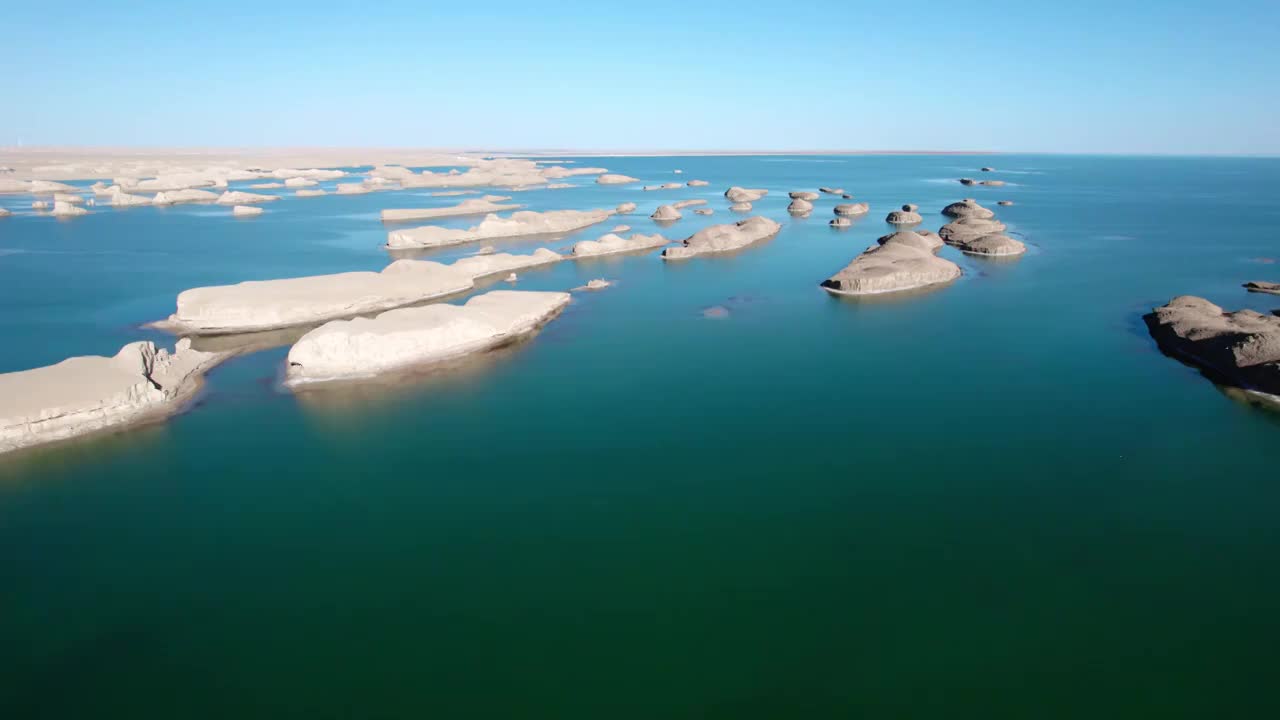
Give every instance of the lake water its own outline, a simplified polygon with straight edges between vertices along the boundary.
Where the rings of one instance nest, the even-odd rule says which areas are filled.
[[[733,256],[666,264],[653,253],[523,271],[518,289],[567,289],[604,276],[616,286],[582,295],[535,339],[464,366],[411,381],[295,394],[280,388],[285,347],[239,357],[215,369],[194,407],[164,424],[0,458],[0,716],[8,718],[384,718],[1263,717],[1277,713],[1275,649],[1280,636],[1280,416],[1236,400],[1153,346],[1140,315],[1178,294],[1200,294],[1228,308],[1280,309],[1280,297],[1245,293],[1242,281],[1278,280],[1280,159],[1010,156],[712,157],[581,159],[653,183],[703,178],[711,186],[650,193],[573,178],[574,188],[513,194],[532,210],[641,205],[625,222],[641,233],[657,229],[647,216],[659,203],[704,196],[717,213],[708,219],[687,211],[668,237],[737,218],[721,195],[730,184],[771,190],[755,210],[785,224],[776,239]],[[417,190],[281,200],[250,220],[210,206],[110,210],[63,222],[22,213],[0,221],[0,373],[168,336],[139,328],[172,312],[176,293],[191,286],[385,267],[380,209],[457,203]],[[991,207],[1030,248],[1019,261],[991,262],[943,249],[966,273],[957,283],[927,294],[860,302],[833,298],[817,286],[885,232],[884,213],[905,202],[919,203],[931,230],[945,222],[938,209],[968,195]],[[827,227],[835,201],[824,196],[810,219],[788,218],[786,191],[841,186],[873,211],[844,232]],[[953,181],[992,164],[1005,188],[965,188]],[[474,244],[427,256],[447,260],[474,252]],[[0,196],[0,206],[22,210],[30,196]],[[598,237],[613,221],[576,235]]]

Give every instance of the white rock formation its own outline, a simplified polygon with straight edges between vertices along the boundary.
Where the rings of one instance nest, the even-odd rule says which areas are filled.
[[[956,218],[962,218],[971,217],[983,219],[994,217],[995,213],[989,209],[984,207],[979,204],[972,198],[966,198],[961,201],[948,205],[942,210],[943,214]]]
[[[74,193],[79,191],[79,188],[59,182],[40,180],[32,180],[26,187],[26,191],[35,195],[39,195],[61,193]]]
[[[560,166],[551,166],[541,170],[542,177],[549,179],[560,179],[577,176],[592,175],[598,175],[602,176],[609,171],[605,168],[592,167],[572,168],[567,168]]]
[[[862,202],[856,203],[840,204],[835,206],[833,210],[836,215],[850,217],[865,215],[869,212],[869,207],[868,203]]]
[[[545,248],[540,248],[530,254],[485,254],[462,258],[449,265],[434,262],[403,259],[393,262],[380,272],[359,272],[240,283],[234,285],[193,288],[178,295],[176,312],[154,326],[180,334],[213,335],[251,332],[319,323],[334,319],[378,312],[400,306],[433,300],[471,289],[476,281],[485,277],[559,262],[565,257]]]
[[[182,190],[157,192],[152,201],[153,205],[169,205],[191,203],[209,203],[216,202],[219,198],[218,194],[208,191],[196,189],[186,189]]]
[[[841,188],[821,187],[820,186],[819,191],[824,194],[841,195],[845,195],[845,190]]]
[[[727,190],[724,194],[727,199],[734,203],[749,203],[757,201],[768,194],[768,190],[762,189],[748,189],[735,186]]]
[[[76,205],[63,201],[55,201],[51,213],[53,216],[62,217],[72,217],[86,215],[89,211]]]
[[[109,204],[114,207],[128,207],[148,205],[152,204],[152,199],[146,196],[130,194],[121,191],[118,186],[111,186],[116,189],[109,197]]]
[[[361,183],[338,183],[335,189],[336,194],[344,195],[363,194],[371,192],[371,188]]]
[[[522,206],[515,204],[503,205],[482,198],[464,200],[454,206],[439,208],[401,209],[385,209],[381,211],[381,218],[383,222],[399,222],[415,220],[484,214],[515,209]]]
[[[589,281],[586,285],[573,288],[574,291],[597,291],[609,287],[612,283],[606,279],[597,278]]]
[[[816,201],[820,199],[820,194],[812,191],[795,191],[789,193],[789,197],[794,200],[804,200],[810,202]]]
[[[885,222],[889,224],[900,225],[916,225],[923,222],[923,217],[918,213],[904,208],[892,211],[886,216]]]
[[[398,369],[443,361],[494,348],[534,331],[560,313],[570,300],[569,294],[561,292],[526,292],[505,290],[491,292],[471,298],[463,305],[438,304],[387,311],[374,318],[358,318],[331,322],[304,335],[289,351],[287,373],[290,384],[369,376]]]
[[[55,193],[53,197],[55,202],[61,202],[78,205],[81,204],[85,204],[86,198],[80,195],[64,193]]]
[[[288,179],[283,183],[285,187],[292,188],[312,187],[313,186],[318,185],[318,181],[302,177],[293,177]]]
[[[31,181],[17,180],[9,178],[0,178],[0,194],[13,194],[30,193]]]
[[[750,212],[753,208],[752,202],[737,202],[732,204],[729,209],[736,212]]]
[[[654,186],[645,186],[641,189],[644,191],[652,191],[665,190],[680,189],[684,187],[684,185],[680,183],[668,183]]]
[[[650,217],[652,219],[661,222],[673,222],[682,218],[682,214],[677,209],[671,205],[660,205]]]
[[[306,169],[280,168],[275,170],[270,174],[274,177],[284,179],[295,179],[300,178],[318,181],[325,180],[331,180],[343,177],[347,175],[345,171],[333,169],[312,168]]]
[[[285,187],[285,183],[277,182],[267,182],[265,183],[260,183],[252,184],[248,186],[251,189],[276,189]]]
[[[694,179],[696,180],[691,180],[686,183],[688,187],[698,187],[705,186],[709,185],[709,182],[704,180]]]
[[[951,244],[967,254],[990,257],[1007,257],[1020,255],[1026,252],[1026,246],[1018,240],[999,233],[993,233]]]
[[[799,215],[806,215],[812,212],[814,206],[812,202],[801,198],[794,198],[787,208],[788,212]]]
[[[612,229],[611,233],[622,233],[630,231],[631,227],[628,225],[618,225]]]
[[[2,208],[0,208],[0,217],[7,217],[11,215],[11,213],[8,209]]]
[[[573,246],[572,255],[577,258],[586,257],[594,257],[655,249],[671,242],[666,238],[657,234],[652,235],[634,234],[629,238],[624,238],[619,235],[611,233],[594,240],[586,240],[580,241]]]
[[[710,208],[699,208],[694,210],[694,214],[708,216],[714,214],[714,210]]]
[[[891,237],[884,245],[872,246],[857,257],[845,268],[822,283],[822,287],[832,293],[846,295],[868,295],[904,291],[950,282],[960,276],[961,270],[956,264],[935,255],[931,251],[903,242],[896,241]]]
[[[388,234],[387,249],[436,247],[466,243],[475,241],[536,235],[566,233],[605,221],[615,213],[609,210],[560,210],[544,212],[519,211],[506,218],[490,214],[479,225],[466,229],[458,229],[429,226],[392,231]]]
[[[48,201],[37,200],[32,202],[31,207],[37,210],[43,210],[48,209],[49,205]]]
[[[261,207],[242,205],[237,205],[232,208],[232,215],[236,217],[247,217],[261,215],[265,211]]]
[[[175,412],[199,387],[204,373],[225,356],[191,350],[189,340],[178,341],[173,352],[158,350],[152,342],[137,342],[126,345],[113,357],[92,356],[74,357],[50,366],[0,375],[0,453],[161,418]]]
[[[274,195],[260,194],[237,191],[226,191],[215,201],[219,204],[239,205],[275,201],[281,199],[280,196]]]
[[[637,209],[636,203],[630,202],[625,202],[618,205],[615,209],[615,214],[629,214],[633,212]]]
[[[684,259],[700,255],[724,253],[735,251],[771,238],[781,229],[781,225],[774,221],[764,217],[756,216],[731,224],[714,225],[699,231],[684,240],[682,246],[667,248],[661,256],[666,260]]]
[[[619,174],[603,174],[597,178],[596,183],[604,185],[621,184],[628,184],[640,181],[636,178]]]
[[[313,197],[327,195],[326,191],[322,189],[300,189],[295,192],[295,196],[300,197]]]
[[[183,334],[221,334],[249,332],[318,323],[337,318],[379,311],[445,296],[471,289],[474,277],[468,272],[443,264],[424,261],[400,260],[390,264],[380,272],[356,272],[273,280],[243,282],[235,285],[204,287],[186,290],[178,295],[176,312],[159,326]]]

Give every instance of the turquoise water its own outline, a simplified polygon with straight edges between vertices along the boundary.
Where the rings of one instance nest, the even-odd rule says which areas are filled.
[[[1280,638],[1280,417],[1240,402],[1154,348],[1139,317],[1175,294],[1199,294],[1230,308],[1280,309],[1280,297],[1245,294],[1244,280],[1280,280],[1278,256],[1280,160],[1036,156],[617,158],[583,160],[652,182],[704,178],[711,186],[657,193],[593,185],[516,194],[533,210],[640,204],[641,214],[618,220],[648,233],[656,203],[706,196],[715,216],[687,216],[665,233],[673,238],[734,217],[720,193],[731,184],[771,189],[756,211],[785,223],[774,241],[733,256],[668,265],[650,254],[522,272],[520,289],[566,289],[603,276],[617,286],[581,296],[535,339],[471,365],[410,382],[295,395],[279,388],[285,347],[239,357],[216,369],[194,408],[162,425],[0,459],[0,712],[1,717],[384,717],[711,718],[840,717],[1262,717],[1276,714],[1274,650]],[[385,266],[378,209],[458,201],[404,192],[282,200],[248,221],[208,207],[105,209],[67,223],[22,214],[0,221],[0,371],[17,370],[160,336],[138,326],[171,313],[176,292],[199,285]],[[892,206],[916,201],[935,230],[941,206],[966,195],[991,206],[1031,247],[1020,261],[992,262],[943,251],[966,270],[957,283],[927,295],[859,302],[828,297],[817,285],[888,229],[879,221]],[[874,209],[847,232],[828,228],[829,198],[807,219],[787,218],[785,191],[838,184]],[[964,188],[951,181],[993,164],[1006,188]],[[728,318],[704,318],[709,306],[728,307]],[[0,205],[18,208],[30,199],[0,196]],[[428,255],[449,260],[474,247]]]

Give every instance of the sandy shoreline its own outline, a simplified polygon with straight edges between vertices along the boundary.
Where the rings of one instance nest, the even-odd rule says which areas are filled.
[[[872,155],[982,155],[999,153],[976,150],[649,150],[515,149],[490,150],[435,148],[319,148],[143,147],[7,146],[0,149],[0,179],[88,180],[127,176],[145,177],[215,166],[238,169],[264,168],[353,167],[393,164],[411,167],[447,167],[472,165],[487,157],[543,159],[605,157],[847,156]]]

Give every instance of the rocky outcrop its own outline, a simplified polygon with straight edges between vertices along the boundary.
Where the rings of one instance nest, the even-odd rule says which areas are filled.
[[[864,202],[857,203],[841,204],[835,206],[834,213],[839,216],[852,217],[864,215],[869,212],[869,204]]]
[[[158,348],[150,341],[127,344],[113,357],[91,356],[71,358],[50,366],[0,375],[0,453],[159,419],[177,411],[199,388],[204,373],[223,358],[221,354],[191,350],[189,339],[179,340],[173,352]]]
[[[839,216],[830,221],[829,225],[836,228],[846,228],[851,227],[853,223],[849,217]]]
[[[979,204],[972,198],[966,198],[961,201],[946,206],[942,211],[943,214],[954,218],[965,218],[969,217],[982,218],[990,218],[994,217],[995,213]]]
[[[845,190],[841,188],[824,187],[820,187],[819,190],[822,193],[834,195],[845,195]]]
[[[1264,315],[1252,310],[1226,311],[1205,299],[1193,296],[1179,296],[1144,317],[1150,333],[1164,352],[1202,369],[1214,379],[1248,390],[1268,394],[1274,400],[1280,400],[1280,348],[1280,317]]]
[[[0,208],[0,217],[8,217],[12,214],[11,213],[10,211],[4,208]]]
[[[34,180],[25,185],[25,191],[35,195],[42,195],[60,193],[75,193],[80,189],[64,183],[51,181],[39,180]]]
[[[918,232],[907,230],[902,230],[881,237],[877,240],[878,244],[883,245],[890,243],[897,243],[913,247],[931,252],[935,252],[945,245],[939,236],[928,231]]]
[[[985,180],[978,183],[983,186],[998,187],[1005,186],[1007,182],[1000,180]]]
[[[318,184],[316,180],[305,178],[307,177],[292,177],[284,180],[284,186],[288,188],[297,188],[312,187]]]
[[[1014,202],[1009,200],[1001,200],[996,203],[1002,206],[1010,206],[1014,205]]]
[[[708,216],[714,214],[714,210],[707,208],[699,208],[694,210],[694,214]]]
[[[392,231],[388,234],[387,249],[394,249],[437,247],[485,240],[526,236],[566,233],[605,221],[615,213],[609,210],[561,210],[544,212],[519,211],[506,218],[490,214],[478,225],[465,229],[458,229],[429,226]]]
[[[752,203],[748,202],[736,202],[729,207],[731,211],[743,213],[752,211],[753,207]]]
[[[120,190],[118,186],[112,186],[116,189],[109,197],[109,204],[114,207],[127,207],[147,205],[152,204],[152,199],[146,196],[129,194]]]
[[[577,258],[586,257],[596,257],[624,253],[652,250],[667,245],[670,241],[666,238],[657,234],[651,235],[635,234],[628,238],[624,238],[616,234],[611,233],[594,240],[586,240],[580,241],[573,246],[572,255]]]
[[[889,224],[898,225],[916,225],[923,222],[922,216],[916,211],[908,210],[905,205],[902,209],[896,210],[889,213],[886,217],[885,222]]]
[[[629,214],[633,212],[637,209],[636,203],[630,202],[626,202],[618,205],[614,210],[615,214]]]
[[[662,222],[673,222],[682,218],[682,214],[677,209],[671,205],[663,205],[658,207],[656,211],[650,216],[651,219]]]
[[[451,266],[426,261],[398,260],[379,272],[356,272],[273,280],[244,282],[233,285],[193,288],[178,294],[176,312],[159,326],[180,334],[217,334],[240,333],[319,323],[336,318],[379,311],[445,296],[470,289],[474,278],[470,273]]]
[[[589,280],[586,285],[573,288],[574,291],[597,291],[608,287],[612,284],[610,281],[600,278]]]
[[[561,292],[527,292],[500,290],[477,296],[460,305],[438,304],[387,311],[373,318],[358,318],[331,322],[304,335],[288,352],[287,377],[290,384],[369,376],[413,366],[425,365],[491,349],[533,332],[560,313],[570,300],[569,294]]]
[[[806,215],[812,212],[814,206],[812,202],[801,198],[795,198],[787,207],[788,212],[799,215]]]
[[[77,205],[63,201],[55,201],[52,208],[51,215],[58,217],[72,217],[86,215],[89,211]]]
[[[953,241],[951,244],[967,254],[991,257],[1008,256],[1016,256],[1025,253],[1026,247],[1023,243],[1015,239],[999,233],[994,233],[960,241]]]
[[[995,170],[993,167],[983,167],[979,169],[982,172],[991,172]]]
[[[479,279],[516,270],[552,264],[564,257],[544,247],[526,255],[493,253],[462,258],[449,265],[429,261],[401,260],[394,262],[379,272],[357,272],[263,281],[190,289],[178,295],[176,313],[154,326],[179,334],[202,335],[232,334],[316,324],[334,319],[378,312],[396,307],[433,300],[470,290]]]
[[[362,183],[338,183],[335,188],[336,194],[343,195],[365,194],[371,192],[371,188]]]
[[[970,186],[977,185],[978,181],[974,179],[970,178],[960,178],[958,182],[963,185]]]
[[[250,193],[239,191],[226,191],[215,201],[219,204],[230,205],[240,205],[274,201],[279,200],[279,196],[273,195]]]
[[[249,184],[251,185],[247,186],[251,189],[277,189],[285,187],[285,184],[280,182],[268,182],[264,183]]]
[[[516,209],[522,206],[516,205],[499,204],[486,199],[466,199],[454,206],[439,208],[401,209],[385,209],[381,211],[381,221],[386,222],[396,222],[484,214]]]
[[[1005,224],[997,220],[987,218],[971,217],[965,217],[953,221],[940,228],[939,234],[947,244],[959,245],[970,242],[984,236],[1003,232],[1006,228]]]
[[[237,205],[232,208],[232,215],[235,217],[250,217],[263,214],[264,210],[260,207],[243,205]]]
[[[687,186],[692,187],[698,187],[710,185],[707,181],[696,179],[687,182]]]
[[[181,190],[158,192],[151,201],[153,205],[168,205],[194,203],[213,203],[219,199],[219,195],[210,191],[195,189],[185,189]]]
[[[672,190],[675,189],[680,189],[685,186],[681,183],[666,183],[661,185],[651,186],[644,186],[642,191]]]
[[[932,251],[916,246],[914,238],[895,238],[896,233],[888,237],[883,244],[869,248],[858,256],[846,267],[820,285],[830,293],[845,295],[872,295],[913,290],[948,283],[962,275],[958,265],[935,255]]]
[[[1264,293],[1280,295],[1280,283],[1267,282],[1263,281],[1252,281],[1244,284],[1243,287],[1251,292]]]
[[[683,241],[681,246],[668,248],[663,253],[662,257],[667,260],[686,259],[694,256],[732,252],[769,239],[775,236],[782,227],[778,223],[764,217],[756,216],[731,224],[714,225],[699,231]]]
[[[619,174],[602,174],[597,178],[596,183],[603,185],[628,184],[640,181],[636,178]]]
[[[295,192],[295,197],[314,197],[326,195],[326,191],[322,189],[300,189]]]
[[[724,194],[727,199],[734,203],[751,203],[759,200],[768,194],[768,190],[762,189],[749,189],[735,186],[727,190]]]
[[[64,193],[55,193],[53,197],[55,202],[61,202],[78,205],[81,204],[85,204],[86,198],[79,195]]]
[[[789,197],[793,200],[802,200],[810,202],[816,201],[821,197],[819,193],[808,191],[794,191],[789,193]]]
[[[570,177],[593,175],[598,175],[602,176],[608,173],[607,168],[592,167],[568,168],[558,165],[541,169],[541,173],[544,178],[551,179],[562,179]]]

